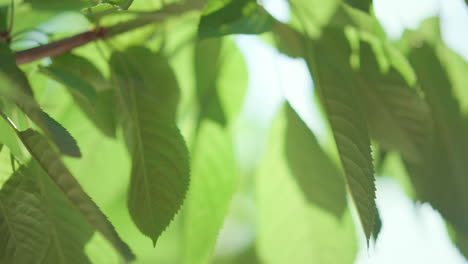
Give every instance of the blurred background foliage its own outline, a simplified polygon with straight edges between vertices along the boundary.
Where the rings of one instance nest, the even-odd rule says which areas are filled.
[[[271,7],[274,1],[234,0],[0,0],[0,85],[2,118],[0,122],[0,263],[182,263],[187,264],[282,263],[367,263],[379,246],[379,232],[385,229],[387,213],[393,210],[378,203],[395,181],[414,204],[427,203],[440,214],[445,222],[437,228],[457,247],[441,253],[440,258],[465,262],[468,252],[468,133],[466,114],[468,109],[467,78],[468,62],[444,42],[440,18],[431,16],[396,39],[378,19],[377,1],[348,1],[288,0],[277,10],[288,18],[283,20]],[[22,62],[42,47],[58,50],[51,44],[84,32],[92,38],[59,54],[49,54]],[[268,62],[251,59],[259,46],[285,61],[299,63],[301,73]],[[395,228],[387,232],[399,234],[401,241],[412,230]],[[257,48],[246,46],[242,37],[256,40]],[[300,74],[307,79],[304,91],[298,90]],[[255,79],[258,72],[266,76],[266,80]]]

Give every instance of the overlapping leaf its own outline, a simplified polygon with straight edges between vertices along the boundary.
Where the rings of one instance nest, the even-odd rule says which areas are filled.
[[[349,5],[366,12],[369,12],[370,8],[372,4],[372,0],[345,0],[345,3],[349,4]]]
[[[19,168],[2,187],[0,193],[0,263],[9,263],[13,264],[30,263],[39,263],[44,256],[48,240],[45,206],[42,202],[41,192],[34,179],[35,178],[24,176],[24,168]]]
[[[200,21],[198,34],[200,38],[205,38],[221,36],[229,34],[259,34],[270,30],[274,23],[273,18],[259,5],[253,0],[242,0],[226,1],[210,0]]]
[[[92,264],[85,253],[85,245],[90,240],[93,233],[93,228],[75,205],[70,202],[70,201],[50,178],[41,168],[37,163],[33,161],[25,168],[23,177],[33,179],[39,187],[41,191],[41,202],[44,209],[43,213],[47,216],[44,231],[46,234],[47,241],[45,245],[45,253],[38,263],[45,264],[49,263],[66,264]]]
[[[223,225],[223,221],[228,209],[232,197],[236,189],[237,177],[237,171],[231,135],[228,130],[210,120],[206,120],[202,122],[193,154],[192,164],[192,174],[190,187],[184,212],[185,227],[184,228],[185,246],[184,263],[191,264],[199,264],[208,263],[211,257],[219,231]]]
[[[132,218],[141,232],[151,238],[155,244],[157,239],[173,218],[182,204],[188,187],[189,177],[188,152],[183,139],[176,125],[175,120],[179,93],[179,89],[176,78],[165,57],[160,54],[155,54],[144,48],[133,47],[121,53],[114,53],[111,60],[113,79],[118,86],[119,92],[121,112],[124,119],[124,130],[126,139],[132,158],[132,166],[128,205]]]
[[[241,53],[234,42],[228,37],[216,38],[202,40],[197,43],[195,49],[195,72],[197,95],[199,106],[199,119],[210,119],[224,126],[235,120],[240,111],[247,87],[247,72],[245,63]]]
[[[114,91],[110,88],[108,83],[96,67],[89,61],[81,57],[70,54],[66,54],[53,59],[52,65],[41,68],[41,72],[66,86],[69,90],[75,101],[94,124],[105,134],[112,137],[115,136],[116,123],[115,110],[115,104]]]
[[[100,210],[97,206],[84,191],[76,180],[62,162],[58,153],[56,153],[46,139],[42,135],[31,129],[24,131],[18,132],[18,134],[24,144],[33,157],[47,174],[57,185],[70,202],[74,205],[92,226],[102,233],[122,256],[128,261],[132,260],[134,257],[128,246],[122,241],[105,215]]]
[[[366,116],[369,121],[370,129],[373,137],[379,144],[387,149],[399,151],[406,159],[418,162],[422,162],[423,156],[420,146],[430,140],[431,132],[431,126],[429,110],[427,105],[420,96],[415,88],[409,86],[393,65],[386,71],[382,70],[377,59],[378,54],[375,53],[368,42],[361,41],[359,54],[360,62],[358,75],[358,86],[365,103]]]
[[[315,83],[319,90],[332,130],[351,195],[355,203],[367,239],[370,238],[374,224],[374,218],[376,214],[375,193],[375,187],[370,142],[367,123],[364,115],[356,85],[356,81],[349,65],[350,48],[343,31],[329,28],[323,35],[320,40],[314,43],[313,54],[317,54],[309,63]]]
[[[417,74],[424,92],[432,114],[434,135],[433,140],[428,142],[421,147],[425,154],[423,163],[417,163],[406,161],[407,168],[417,194],[417,198],[429,202],[438,210],[453,227],[456,232],[461,232],[458,236],[462,238],[468,236],[468,206],[468,194],[465,189],[468,184],[466,156],[468,155],[468,128],[464,117],[461,112],[459,103],[453,93],[454,86],[447,73],[436,49],[444,44],[439,40],[432,41],[423,39],[420,44],[409,51],[409,58]]]
[[[195,71],[197,94],[200,110],[200,120],[205,118],[210,119],[222,125],[226,125],[226,117],[222,107],[217,88],[217,83],[218,73],[222,58],[220,57],[222,41],[220,38],[215,38],[209,39],[198,41],[195,48]]]
[[[290,263],[353,263],[356,252],[355,236],[353,223],[349,211],[345,211],[341,218],[337,218],[333,213],[307,201],[293,174],[295,174],[288,163],[286,151],[292,151],[286,141],[293,135],[287,132],[293,125],[304,132],[303,125],[295,122],[286,124],[286,114],[283,110],[280,116],[274,124],[272,129],[268,146],[256,177],[257,223],[257,247],[259,256],[262,262],[275,264]],[[306,173],[310,176],[317,179],[321,176],[323,184],[333,184],[335,179],[329,178],[327,174],[322,174],[321,167],[316,167]],[[343,195],[341,191],[334,194],[320,194],[326,196],[341,200]],[[323,185],[315,183],[312,187],[319,192]],[[289,119],[298,118],[297,116],[292,117],[290,112]],[[295,146],[297,152],[304,151]],[[308,148],[307,152],[312,153],[312,149]],[[320,151],[315,155],[321,155]]]
[[[285,154],[290,172],[295,178],[306,199],[312,204],[340,218],[346,209],[346,188],[343,176],[338,168],[332,162],[321,148],[313,134],[291,106],[287,105],[286,110],[287,124],[285,138]]]
[[[46,133],[57,146],[63,154],[75,157],[80,157],[81,155],[80,151],[76,142],[71,135],[67,132],[65,128],[43,111],[42,111],[37,103],[33,98],[33,94],[31,88],[25,75],[16,65],[15,58],[12,52],[4,44],[0,43],[0,93],[4,94],[9,99],[15,103],[30,119]]]

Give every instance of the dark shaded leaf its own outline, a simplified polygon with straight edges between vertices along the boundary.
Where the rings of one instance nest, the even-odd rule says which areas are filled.
[[[468,193],[465,189],[468,184],[467,163],[465,158],[468,154],[468,126],[458,98],[462,99],[466,90],[466,73],[458,72],[466,67],[459,56],[455,54],[443,43],[440,32],[438,19],[432,18],[423,22],[417,31],[407,31],[399,45],[404,52],[408,53],[408,57],[418,76],[419,81],[430,109],[433,121],[433,138],[420,147],[425,154],[422,162],[418,163],[405,160],[405,164],[417,198],[422,201],[429,202],[445,218],[452,230],[454,240],[460,251],[466,256],[468,255],[466,243],[468,235]],[[454,69],[456,64],[460,69]]]
[[[286,159],[292,175],[294,176],[306,199],[312,204],[333,214],[340,219],[346,208],[346,188],[344,178],[340,171],[333,163],[321,148],[312,132],[300,118],[291,106],[287,104],[286,111],[287,121],[285,147]]]
[[[372,232],[372,236],[375,242],[378,238],[382,228],[382,220],[378,211],[377,212],[375,218],[375,224]]]
[[[315,84],[319,90],[332,130],[351,195],[355,204],[367,239],[370,238],[374,224],[374,219],[376,214],[374,173],[368,131],[368,127],[360,101],[355,77],[349,65],[349,58],[351,51],[343,31],[331,28],[327,28],[319,41],[314,42],[313,53],[319,55],[308,59],[308,64],[311,69]]]
[[[0,5],[0,38],[3,37],[1,34],[7,31],[8,27],[7,26],[8,10],[9,10],[8,6],[4,5]]]
[[[373,50],[371,46],[368,42],[360,41],[360,63],[358,77],[358,86],[365,103],[366,116],[369,122],[369,126],[372,137],[383,147],[388,150],[398,150],[406,159],[416,161],[422,161],[423,152],[421,151],[420,146],[429,140],[431,135],[431,120],[428,106],[419,95],[417,90],[410,86],[392,64],[388,70],[383,70],[378,61],[377,55]]]
[[[200,21],[198,32],[199,38],[205,38],[221,36],[231,34],[259,34],[270,30],[274,24],[274,20],[261,6],[257,4],[255,0],[242,0],[226,1],[210,0]]]
[[[359,9],[365,12],[369,12],[372,4],[372,0],[345,0],[344,2],[355,8]]]
[[[430,202],[458,232],[468,235],[468,193],[465,189],[468,184],[467,172],[468,168],[465,158],[468,154],[468,128],[464,118],[461,114],[459,104],[453,94],[452,84],[448,77],[444,68],[435,51],[434,47],[426,43],[420,47],[413,49],[409,55],[410,60],[417,73],[431,110],[434,123],[434,139],[421,147],[425,154],[423,163],[406,162],[410,176],[416,190],[418,199]]]
[[[171,221],[182,205],[189,184],[189,168],[188,153],[184,140],[177,127],[175,121],[179,95],[179,89],[176,78],[165,57],[159,54],[155,54],[144,48],[133,47],[121,53],[114,53],[111,59],[112,77],[118,87],[121,111],[124,119],[124,130],[126,139],[132,158],[132,166],[128,205],[133,220],[142,233],[151,238],[155,244],[158,238]]]

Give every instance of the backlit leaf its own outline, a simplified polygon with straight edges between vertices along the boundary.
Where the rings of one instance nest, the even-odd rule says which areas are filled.
[[[63,154],[75,157],[80,157],[81,154],[76,142],[71,135],[67,132],[65,128],[43,111],[42,111],[37,103],[33,98],[32,90],[25,75],[16,65],[15,58],[13,54],[7,47],[0,43],[0,92],[5,94],[11,100],[38,126],[42,129],[47,136],[54,142]]]
[[[350,48],[343,32],[339,30],[328,28],[319,41],[314,42],[313,53],[318,55],[308,60],[315,83],[321,96],[332,130],[351,195],[355,204],[367,239],[369,239],[374,225],[374,218],[376,214],[374,172],[373,168],[368,127],[362,107],[356,85],[356,80],[349,65]]]
[[[113,79],[118,86],[121,110],[124,120],[124,130],[126,139],[132,158],[132,166],[128,205],[132,218],[140,231],[152,239],[154,244],[182,205],[188,187],[189,177],[188,153],[184,140],[177,127],[175,121],[177,107],[179,96],[179,88],[174,74],[168,63],[167,59],[160,54],[155,54],[144,48],[134,47],[120,53],[114,53],[111,59]]]
[[[44,255],[48,241],[46,217],[45,212],[45,205],[43,204],[40,190],[33,178],[24,176],[24,168],[19,168],[2,187],[0,191],[0,234],[0,263],[9,263],[13,264],[30,263],[39,263]]]
[[[272,128],[268,146],[256,177],[257,223],[257,247],[259,256],[263,263],[279,264],[288,263],[306,264],[311,263],[353,263],[356,252],[356,243],[353,222],[347,209],[339,219],[329,211],[308,202],[294,176],[286,157],[287,143],[287,125],[285,121],[286,114],[283,110]],[[308,172],[309,176],[318,178],[323,176],[323,181],[327,181],[326,174],[320,174],[320,168],[315,168]],[[342,199],[343,193],[337,193],[335,199]],[[323,186],[319,185],[315,188],[319,189]],[[326,194],[331,198],[334,194]],[[318,176],[312,176],[315,172]]]
[[[84,191],[77,181],[61,161],[59,154],[54,151],[52,147],[42,135],[33,130],[29,129],[25,131],[17,132],[25,146],[46,173],[57,185],[72,204],[76,207],[92,226],[102,233],[123,257],[128,261],[132,260],[134,257],[131,251],[125,243],[120,238],[107,218],[98,207]]]
[[[192,176],[186,204],[184,208],[185,232],[185,246],[184,263],[191,264],[199,264],[208,263],[211,257],[219,231],[223,224],[224,218],[227,213],[230,202],[236,188],[237,178],[237,173],[236,162],[234,156],[233,139],[227,129],[223,128],[218,124],[210,120],[206,120],[202,122],[193,153],[192,164]]]
[[[333,163],[321,148],[312,132],[300,118],[291,106],[287,105],[286,110],[287,124],[285,137],[285,154],[291,175],[297,180],[299,187],[303,192],[305,197],[311,204],[329,212],[340,218],[346,208],[346,188],[344,178],[340,171]]]

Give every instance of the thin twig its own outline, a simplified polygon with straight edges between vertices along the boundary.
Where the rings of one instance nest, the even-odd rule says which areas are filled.
[[[162,22],[177,15],[180,15],[189,11],[200,9],[202,6],[199,4],[194,4],[190,1],[188,2],[193,4],[178,5],[176,4],[166,6],[164,9],[158,11],[142,14],[133,20],[115,25],[107,28],[100,27],[99,29],[87,31],[68,38],[64,39],[41,46],[17,52],[16,55],[16,61],[17,65],[24,64],[44,58],[57,56],[68,52],[76,48],[87,44],[95,40],[112,37],[153,23]]]

